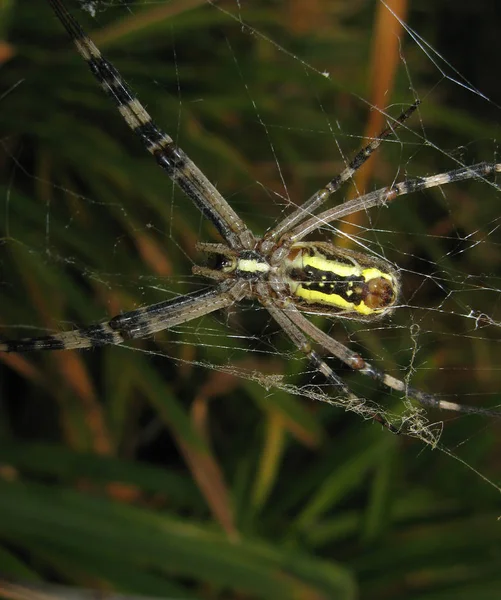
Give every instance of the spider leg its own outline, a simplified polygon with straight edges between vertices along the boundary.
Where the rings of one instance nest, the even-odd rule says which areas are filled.
[[[286,310],[287,318],[297,326],[302,332],[315,341],[352,369],[370,377],[391,389],[402,393],[407,397],[415,400],[422,405],[450,411],[488,416],[501,417],[501,411],[485,409],[442,400],[433,395],[422,391],[374,367],[358,354],[331,337],[314,325],[293,305],[289,304]]]
[[[189,296],[184,296],[121,314],[106,322],[65,332],[39,337],[16,340],[0,341],[0,352],[28,352],[42,350],[61,350],[93,348],[105,345],[118,345],[130,339],[142,338],[152,334],[192,320],[231,305],[245,295],[243,291],[245,285],[238,283],[229,285],[222,285],[207,291],[202,291]]]
[[[351,178],[354,174],[370,157],[379,147],[384,140],[394,133],[395,128],[401,125],[404,121],[408,119],[421,102],[417,101],[400,115],[389,127],[384,130],[368,144],[360,150],[341,173],[335,177],[323,188],[318,191],[292,213],[284,219],[274,228],[264,236],[267,243],[271,246],[290,230],[330,198],[345,182]]]
[[[375,410],[363,399],[355,395],[334,372],[324,360],[312,349],[307,337],[301,330],[289,317],[289,313],[271,303],[262,302],[270,314],[285,332],[294,344],[309,360],[315,369],[321,373],[327,380],[331,384],[342,393],[345,403],[346,410],[351,410],[361,415],[375,420],[395,434],[400,433],[398,429],[389,422],[385,418],[381,413]]]
[[[307,355],[312,365],[326,377],[326,379],[342,392],[344,397],[348,399],[348,407],[359,406],[364,406],[364,413],[368,408],[364,400],[356,396],[348,387],[334,372],[320,356],[314,351],[310,349]],[[373,420],[379,423],[390,431],[395,434],[400,434],[400,430],[387,420],[382,414],[375,411],[367,412],[367,413]]]
[[[483,178],[501,172],[501,163],[487,163],[483,162],[474,165],[427,177],[421,177],[405,181],[379,189],[349,201],[325,211],[305,221],[286,236],[293,243],[299,241],[313,231],[324,225],[348,215],[377,206],[386,206],[398,197],[422,190],[452,183],[463,180]]]
[[[126,123],[139,137],[143,145],[155,158],[159,166],[163,168],[171,179],[194,203],[204,216],[211,220],[219,232],[231,247],[240,247],[251,248],[254,243],[254,236],[247,227],[214,186],[169,136],[158,128],[148,113],[116,69],[103,55],[68,11],[60,0],[48,0],[55,13],[68,32],[78,51],[87,63],[92,73],[103,89],[113,101]]]

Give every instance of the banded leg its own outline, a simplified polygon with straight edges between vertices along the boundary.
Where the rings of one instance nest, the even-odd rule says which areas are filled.
[[[397,127],[410,117],[421,102],[417,101],[396,119],[393,125],[384,130],[368,144],[359,151],[344,170],[330,181],[325,187],[318,191],[299,207],[290,215],[281,221],[277,227],[264,236],[267,244],[271,246],[295,226],[302,221],[315,210],[324,203],[347,181],[352,178],[354,174],[370,157],[379,147],[383,141],[391,135]]]
[[[376,206],[385,206],[398,197],[429,188],[445,185],[463,180],[483,178],[501,172],[501,163],[487,163],[483,162],[474,165],[427,177],[420,177],[402,182],[376,190],[325,211],[309,219],[288,234],[286,234],[288,240],[295,242],[299,241],[323,225],[361,210],[367,210]]]
[[[477,414],[492,417],[501,417],[501,411],[485,409],[442,400],[433,395],[419,390],[373,366],[358,354],[331,337],[310,322],[294,305],[289,305],[286,311],[287,317],[305,334],[327,350],[334,356],[352,369],[370,377],[389,388],[401,393],[425,406],[462,413]]]
[[[254,236],[214,186],[169,136],[158,128],[148,113],[116,69],[103,55],[68,11],[60,0],[48,0],[54,12],[66,29],[80,54],[87,63],[92,73],[103,89],[113,101],[126,123],[139,137],[146,150],[152,154],[171,179],[194,203],[197,208],[212,222],[229,245],[233,248],[237,247],[252,248],[254,241]]]
[[[355,395],[334,372],[324,360],[312,349],[307,337],[301,330],[289,317],[288,308],[286,312],[272,304],[265,304],[266,309],[285,332],[297,348],[308,358],[315,370],[319,371],[334,388],[340,391],[343,396],[346,400],[346,410],[351,410],[359,414],[368,416],[388,429],[393,433],[398,434],[399,430],[386,420],[382,414],[368,407],[365,400]]]
[[[85,349],[108,345],[118,345],[128,340],[146,337],[155,333],[192,320],[231,305],[242,297],[241,291],[242,287],[238,283],[231,286],[222,286],[206,291],[202,291],[190,296],[184,296],[146,307],[124,313],[113,318],[109,321],[87,327],[40,337],[17,340],[0,341],[0,352],[28,352],[42,350],[56,350]]]

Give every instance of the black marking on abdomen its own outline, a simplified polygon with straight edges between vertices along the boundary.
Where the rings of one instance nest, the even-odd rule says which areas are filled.
[[[288,272],[288,276],[294,281],[301,283],[303,288],[312,291],[321,293],[327,296],[332,295],[337,295],[355,306],[362,302],[367,285],[364,279],[361,275],[346,276],[337,275],[331,271],[321,270],[308,266],[301,269],[292,269]]]

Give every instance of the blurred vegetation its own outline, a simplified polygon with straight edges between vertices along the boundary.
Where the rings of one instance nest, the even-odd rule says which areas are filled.
[[[305,386],[312,376],[262,311],[245,305],[242,310],[211,317],[126,348],[112,347],[89,352],[0,357],[0,574],[13,579],[168,598],[392,599],[498,598],[501,587],[501,546],[499,492],[458,461],[411,438],[395,436],[351,414],[275,389],[255,374],[280,375],[291,386]],[[372,127],[370,106],[376,104],[395,117],[418,96],[424,102],[412,124],[418,135],[402,130],[399,143],[387,142],[356,188],[370,190],[402,178],[455,168],[454,159],[469,164],[495,157],[500,80],[485,65],[500,53],[497,8],[462,2],[422,2],[409,6],[406,21],[494,102],[489,102],[441,75],[440,68],[458,80],[451,67],[433,65],[418,44],[404,35],[397,45],[393,28],[376,29],[378,2],[281,1],[252,3],[184,1],[98,3],[95,19],[68,0],[69,8],[136,91],[158,123],[177,140],[257,233],[262,233],[289,209],[288,198],[299,204],[334,175]],[[2,73],[0,94],[1,316],[4,337],[28,336],[100,320],[126,310],[198,289],[207,284],[191,275],[197,239],[217,241],[217,235],[142,149],[101,92],[45,2],[0,4]],[[499,197],[486,183],[472,182],[398,202],[370,223],[364,214],[351,225],[367,244],[402,266],[408,308],[377,326],[324,323],[327,330],[397,376],[412,375],[412,385],[470,403],[499,404],[498,327],[483,326],[481,336],[466,316],[470,307],[499,320],[500,265],[496,233]],[[499,424],[471,416],[453,417],[444,424],[444,443],[481,473],[499,482]],[[398,397],[341,369],[343,377],[360,395],[398,411]],[[248,373],[236,378],[229,368]]]

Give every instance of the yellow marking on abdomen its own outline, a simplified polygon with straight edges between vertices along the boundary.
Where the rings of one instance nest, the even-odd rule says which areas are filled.
[[[325,307],[326,311],[333,311],[357,313],[363,316],[380,315],[389,309],[394,304],[398,294],[398,281],[388,265],[388,270],[384,270],[385,262],[365,256],[360,253],[338,249],[334,246],[326,243],[305,242],[292,247],[284,275],[288,278],[290,293],[303,303]]]
[[[357,304],[348,301],[338,294],[328,294],[315,290],[310,290],[299,284],[293,294],[311,304],[321,304],[326,306],[326,308],[331,307],[351,311],[355,311],[365,316],[380,313],[382,309],[377,310],[367,307],[363,301],[362,301]]]

